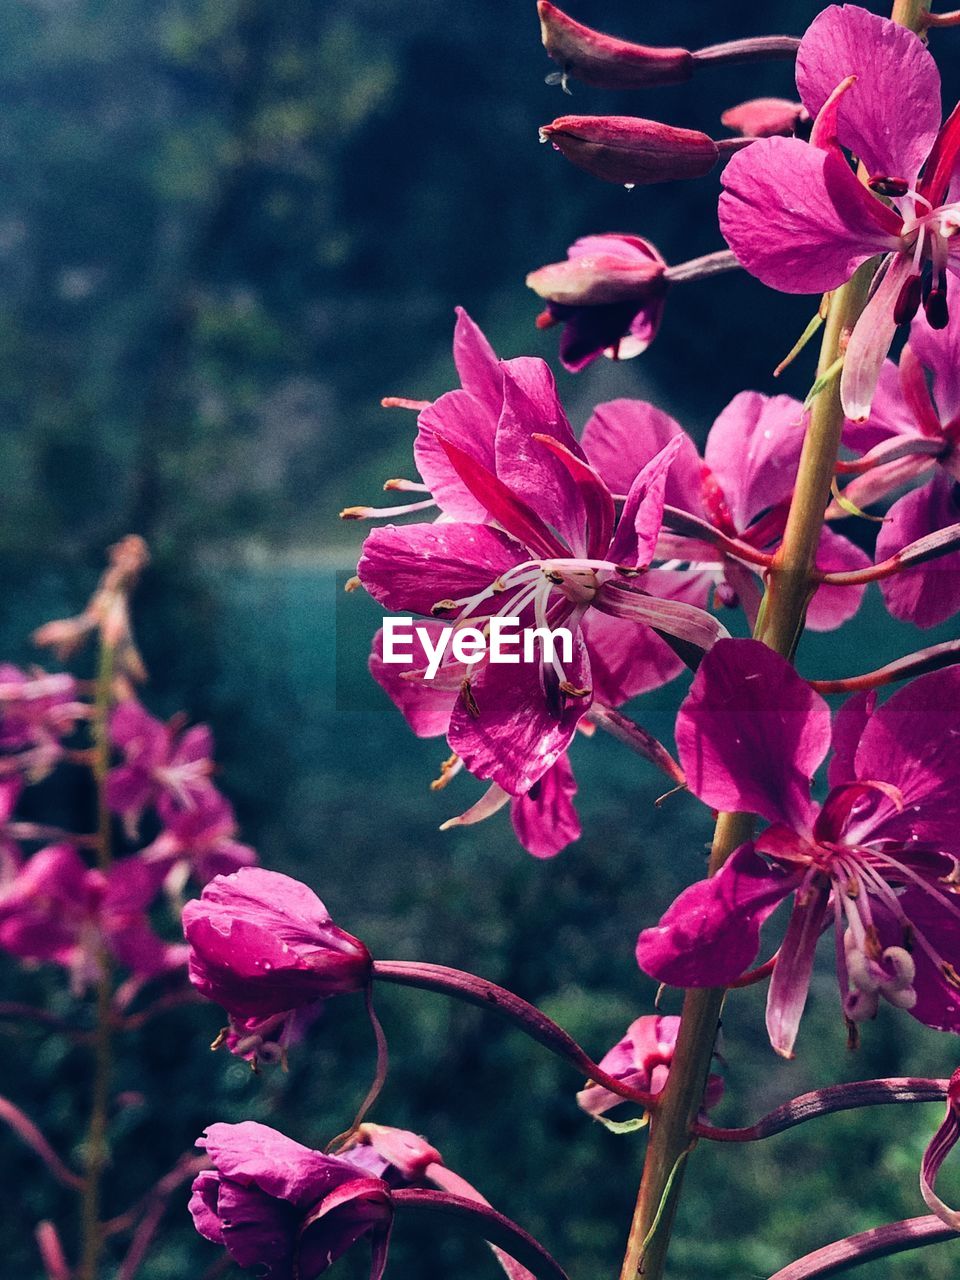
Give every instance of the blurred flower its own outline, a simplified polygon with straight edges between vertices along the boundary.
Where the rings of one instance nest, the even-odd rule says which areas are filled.
[[[659,1094],[665,1087],[675,1048],[681,1020],[679,1016],[643,1015],[630,1024],[625,1035],[601,1060],[599,1065],[616,1079],[652,1094]],[[624,1102],[623,1098],[596,1083],[591,1082],[576,1095],[579,1106],[590,1115],[598,1117]],[[703,1107],[709,1109],[718,1103],[723,1093],[723,1080],[715,1074],[710,1074]]]
[[[0,893],[0,947],[25,961],[58,963],[70,970],[74,990],[79,993],[99,978],[102,947],[138,978],[150,978],[179,967],[186,958],[184,945],[167,943],[152,932],[146,915],[159,887],[160,877],[140,856],[118,860],[106,873],[88,867],[72,845],[62,844],[45,848],[33,855]]]
[[[237,1124],[220,1123],[209,1126],[196,1145],[205,1150],[214,1167],[195,1178],[189,1207],[197,1231],[207,1239],[224,1246],[233,1261],[242,1267],[257,1267],[272,1280],[313,1280],[362,1238],[370,1236],[372,1251],[371,1280],[379,1280],[384,1268],[392,1215],[388,1184],[369,1172],[367,1159],[354,1157],[352,1151],[336,1157],[309,1149],[266,1126],[248,1121]]]
[[[810,797],[810,782],[832,742],[829,708],[785,660],[755,640],[732,640],[719,643],[704,659],[677,719],[677,745],[691,791],[714,809],[758,814],[773,824],[755,840],[739,847],[715,876],[684,889],[657,926],[642,931],[636,948],[640,967],[656,979],[678,986],[724,986],[741,976],[757,955],[761,925],[780,903],[793,895],[793,907],[769,987],[766,1024],[775,1051],[790,1058],[808,990],[817,940],[832,918],[836,929],[837,972],[845,1017],[851,1025],[875,1016],[881,997],[934,1029],[960,1031],[960,909],[955,891],[960,873],[960,763],[955,748],[960,670],[948,669],[918,677],[878,709],[867,695],[850,698],[836,719],[827,799],[818,807]]]
[[[810,122],[809,114],[801,103],[779,98],[756,98],[727,109],[721,116],[721,123],[726,127],[746,137],[759,138],[774,136],[792,136],[804,125]]]
[[[880,252],[885,255],[871,299],[856,324],[846,348],[840,394],[848,417],[860,421],[868,415],[881,366],[897,326],[910,319],[922,300],[931,326],[942,327],[947,321],[946,272],[957,261],[960,209],[949,191],[960,144],[960,121],[955,112],[941,129],[940,75],[924,42],[905,27],[853,5],[833,6],[820,13],[803,37],[797,59],[797,86],[804,106],[815,119],[809,144],[792,138],[763,138],[730,162],[725,171],[719,211],[721,230],[744,267],[767,285],[788,293],[813,293],[837,288],[863,263]],[[869,176],[869,187],[888,202],[877,198],[854,174],[840,146],[857,156]]]
[[[184,932],[190,949],[189,974],[192,984],[207,998],[221,1004],[242,1029],[244,1019],[267,1019],[332,996],[364,989],[370,980],[371,956],[361,942],[333,924],[323,904],[308,887],[287,876],[258,868],[245,868],[230,875],[215,877],[204,889],[200,898],[187,902],[182,913]]]
[[[73,733],[79,721],[87,718],[90,708],[79,700],[77,681],[69,673],[49,674],[38,671],[28,674],[11,664],[3,663],[0,667],[0,777],[16,773],[36,782],[51,771],[63,756],[62,740]]]
[[[217,875],[226,875],[243,867],[255,864],[258,859],[255,849],[236,841],[237,823],[233,808],[223,795],[211,787],[194,793],[192,806],[179,810],[170,809],[167,815],[167,826],[142,853],[147,860],[161,863],[169,870],[183,869],[184,873],[192,873],[202,886]]]
[[[130,834],[134,838],[142,814],[150,804],[155,805],[162,820],[169,824],[181,813],[210,802],[215,794],[211,781],[213,741],[207,725],[197,725],[185,730],[183,720],[178,717],[165,724],[151,716],[138,701],[131,699],[118,704],[110,714],[109,727],[111,742],[124,754],[124,762],[108,773],[106,790],[108,807],[122,816]]]

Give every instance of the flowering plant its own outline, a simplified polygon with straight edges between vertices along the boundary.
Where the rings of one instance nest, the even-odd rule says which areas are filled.
[[[511,1280],[565,1277],[559,1262],[521,1226],[498,1211],[419,1134],[370,1120],[389,1074],[388,1036],[374,1008],[383,983],[435,992],[497,1014],[579,1073],[581,1112],[619,1135],[644,1130],[645,1157],[621,1280],[664,1276],[677,1205],[698,1143],[749,1144],[834,1111],[945,1100],[948,1109],[916,1172],[928,1215],[871,1227],[785,1265],[771,1280],[800,1280],[957,1236],[960,1220],[934,1187],[960,1131],[959,1078],[897,1077],[840,1082],[798,1096],[740,1128],[713,1124],[736,1043],[718,1045],[721,1008],[741,988],[767,983],[766,1027],[772,1049],[786,1060],[805,1053],[801,1025],[821,936],[831,939],[839,988],[838,1028],[854,1049],[883,1003],[946,1036],[960,1032],[960,642],[922,647],[877,670],[827,680],[803,676],[794,664],[805,628],[833,634],[852,618],[875,581],[893,617],[929,627],[960,609],[960,376],[955,237],[960,227],[960,116],[942,118],[939,73],[927,37],[960,15],[931,15],[928,0],[896,0],[890,19],[851,4],[827,6],[801,38],[763,36],[690,50],[636,44],[596,31],[540,0],[543,42],[560,82],[630,91],[702,79],[715,64],[795,60],[797,100],[756,98],[725,111],[726,139],[635,116],[564,115],[541,128],[541,139],[593,177],[630,186],[700,178],[724,164],[716,227],[728,247],[674,266],[640,233],[589,233],[527,281],[546,304],[537,325],[562,325],[559,359],[568,371],[640,354],[654,343],[673,287],[740,267],[780,292],[824,293],[810,326],[777,372],[795,362],[822,326],[821,352],[802,399],[745,388],[719,411],[703,448],[662,408],[637,398],[597,404],[577,434],[546,360],[498,357],[475,321],[459,310],[452,344],[459,385],[432,401],[388,400],[418,413],[411,461],[419,478],[386,481],[410,503],[345,508],[345,519],[373,521],[348,588],[423,620],[399,662],[378,631],[369,657],[372,676],[418,737],[447,739],[438,791],[463,772],[488,785],[443,827],[474,825],[508,808],[519,844],[537,858],[573,857],[581,829],[572,757],[602,729],[708,808],[716,822],[706,872],[637,922],[636,961],[676,1012],[642,1009],[599,1062],[540,1008],[478,975],[425,960],[383,959],[336,921],[310,885],[257,864],[215,779],[209,729],[155,718],[137,696],[146,674],[133,638],[128,601],[148,559],[140,538],[123,539],[84,612],[40,627],[34,639],[67,661],[92,637],[100,652],[96,679],[0,667],[0,948],[22,964],[59,966],[75,1001],[94,995],[92,1101],[81,1172],[65,1161],[15,1101],[0,1099],[0,1115],[80,1200],[80,1242],[73,1262],[51,1221],[36,1233],[48,1280],[99,1280],[111,1235],[128,1234],[120,1280],[136,1277],[171,1197],[187,1198],[195,1229],[225,1260],[279,1280],[313,1280],[357,1245],[370,1250],[371,1280],[383,1276],[394,1222],[419,1213],[484,1239]],[[208,1001],[224,1010],[214,1047],[259,1069],[308,1053],[315,1022],[332,1030],[350,997],[363,1002],[377,1049],[376,1073],[358,1110],[321,1151],[257,1121],[215,1119],[147,1200],[114,1222],[101,1212],[112,1124],[112,1055],[116,1039],[176,1001]],[[93,830],[70,831],[17,818],[25,790],[79,770],[97,811]],[[675,750],[637,722],[646,694],[676,691]],[[470,631],[481,642],[512,618],[523,654],[461,644]],[[872,549],[862,508],[887,502]]]

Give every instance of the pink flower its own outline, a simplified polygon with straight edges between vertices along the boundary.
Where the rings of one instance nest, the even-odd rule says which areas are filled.
[[[73,733],[79,721],[87,716],[89,708],[78,700],[77,682],[70,674],[25,673],[11,664],[0,664],[0,775],[24,774],[34,781],[46,776],[63,756],[62,740]]]
[[[202,995],[224,1006],[240,1031],[244,1019],[264,1019],[287,1013],[330,996],[362,990],[370,980],[371,956],[361,942],[334,924],[322,902],[306,886],[285,875],[257,868],[244,868],[228,876],[218,876],[205,887],[200,897],[185,904],[183,915],[184,932],[189,946],[189,979]]]
[[[521,627],[565,627],[574,637],[572,660],[562,663],[555,656],[513,665],[480,662],[476,668],[445,660],[435,679],[460,693],[449,722],[448,743],[470,771],[514,795],[525,794],[564,753],[594,696],[610,704],[660,684],[680,669],[653,632],[685,652],[706,649],[723,630],[708,614],[681,601],[658,599],[658,571],[649,569],[660,531],[664,488],[678,445],[671,443],[635,477],[618,517],[611,492],[574,437],[560,405],[552,376],[543,361],[520,359],[501,364],[501,410],[492,434],[490,406],[477,413],[475,399],[466,392],[451,392],[421,414],[417,465],[447,519],[432,525],[385,526],[368,535],[357,573],[366,589],[389,610],[481,624],[496,614],[522,618]]]
[[[599,1065],[618,1080],[652,1094],[658,1094],[665,1087],[676,1044],[680,1023],[680,1016],[643,1015],[630,1024],[625,1035],[601,1060]],[[619,1105],[625,1100],[591,1081],[576,1097],[580,1108],[597,1118]],[[723,1080],[712,1073],[708,1082],[704,1105],[706,1110],[716,1105],[723,1094]]]
[[[577,167],[600,179],[629,187],[669,181],[702,177],[716,165],[721,154],[745,145],[741,139],[715,141],[699,131],[674,127],[658,121],[629,116],[587,116],[565,115],[540,128],[540,141],[549,143]]]
[[[143,853],[144,857],[172,869],[178,866],[191,871],[202,886],[217,875],[224,875],[258,862],[255,850],[236,841],[237,823],[232,807],[225,797],[211,787],[196,792],[193,806],[179,811],[171,808],[167,816],[168,825]]]
[[[111,770],[107,780],[107,798],[110,809],[123,816],[131,834],[135,834],[140,818],[148,806],[156,805],[161,818],[168,823],[178,814],[198,806],[212,795],[212,737],[207,726],[199,725],[184,730],[182,719],[176,718],[165,724],[151,716],[137,701],[131,699],[116,706],[110,717],[110,740],[125,755],[124,763]]]
[[[724,535],[760,552],[774,552],[782,537],[804,436],[804,415],[801,403],[786,396],[768,397],[756,392],[741,392],[724,408],[711,427],[702,462],[691,439],[670,416],[643,400],[619,400],[598,406],[585,428],[581,444],[611,490],[622,493],[630,478],[670,441],[679,441],[679,449],[667,479],[664,499],[669,506],[690,513]],[[718,604],[741,606],[753,626],[763,592],[757,570],[707,541],[663,531],[658,541],[657,553],[664,576],[670,572],[683,599],[705,606],[715,594]],[[821,587],[811,601],[806,622],[814,630],[832,630],[857,613],[865,588]],[[822,531],[817,563],[821,569],[839,571],[866,567],[869,557],[827,526]]]
[[[189,1207],[198,1234],[225,1247],[231,1259],[241,1267],[256,1267],[271,1280],[313,1280],[362,1238],[369,1237],[372,1250],[371,1280],[379,1280],[384,1268],[392,1215],[388,1185],[370,1171],[370,1152],[360,1150],[335,1157],[309,1149],[266,1126],[248,1121],[237,1124],[211,1124],[196,1144],[205,1150],[214,1167],[195,1178]],[[384,1169],[386,1161],[373,1161]]]
[[[865,469],[847,484],[843,494],[858,506],[865,506],[917,479],[927,481],[893,502],[877,537],[876,560],[889,558],[910,543],[960,520],[956,489],[960,476],[960,318],[955,311],[945,329],[932,329],[923,312],[916,317],[897,366],[888,361],[882,368],[869,420],[862,424],[848,424],[844,439],[852,447],[867,451],[857,465]],[[945,621],[960,609],[960,553],[953,553],[924,566],[903,571],[880,583],[888,607],[894,616],[925,628]],[[951,284],[950,295],[955,296],[957,286]]]
[[[461,815],[443,824],[443,829],[456,825],[471,825],[493,815],[508,804],[515,833],[522,846],[535,857],[553,857],[581,834],[581,827],[573,802],[577,787],[567,756],[563,754],[528,791],[514,797],[494,782],[481,800]],[[412,645],[412,660],[405,664],[383,662],[382,632],[378,632],[373,641],[369,663],[370,672],[401,712],[417,736],[426,738],[447,735],[460,690],[409,677],[422,671],[427,659],[421,640],[415,636]],[[456,756],[446,767],[434,789],[442,788],[463,765]],[[436,635],[449,624],[429,623],[423,625],[436,643]]]
[[[652,243],[637,236],[606,234],[583,237],[570,246],[566,262],[547,265],[527,275],[526,284],[549,303],[537,323],[542,329],[561,322],[564,326],[559,351],[561,363],[572,372],[579,372],[602,354],[620,360],[640,354],[647,348],[659,329],[667,292],[666,263]]]
[[[960,765],[955,748],[960,671],[949,669],[919,677],[880,707],[861,695],[847,702],[834,725],[828,796],[821,807],[810,798],[810,782],[832,741],[828,706],[783,659],[755,641],[722,641],[704,660],[677,720],[677,744],[690,789],[712,808],[756,813],[772,824],[754,841],[739,847],[716,876],[685,889],[657,925],[641,933],[636,953],[641,967],[658,980],[681,986],[724,986],[741,976],[757,955],[761,926],[782,900],[795,900],[768,991],[767,1026],[774,1049],[790,1057],[808,989],[817,939],[832,919],[835,927],[837,970],[845,1016],[851,1024],[874,1017],[881,997],[937,1030],[960,1031],[960,908],[956,894],[960,849]]]
[[[762,139],[731,160],[724,173],[720,210],[721,231],[745,268],[771,287],[795,294],[835,289],[876,253],[885,255],[874,293],[855,328],[846,351],[841,387],[845,412],[856,421],[868,414],[881,365],[897,326],[910,318],[922,300],[931,325],[946,324],[946,272],[958,269],[956,230],[960,223],[953,173],[960,139],[960,118],[955,111],[941,129],[940,78],[933,58],[920,38],[905,28],[853,5],[827,7],[814,21],[802,40],[797,59],[797,85],[804,107],[816,118],[810,142],[778,137]],[[866,167],[872,189],[890,201],[886,205],[858,181],[841,151],[843,145]]]
[[[105,948],[138,978],[149,978],[177,968],[186,960],[184,946],[168,944],[152,932],[146,915],[159,887],[160,876],[140,856],[117,861],[106,874],[88,867],[73,846],[63,844],[46,847],[33,855],[0,894],[0,948],[26,961],[58,963],[70,970],[75,990],[79,992],[99,977],[101,946]]]

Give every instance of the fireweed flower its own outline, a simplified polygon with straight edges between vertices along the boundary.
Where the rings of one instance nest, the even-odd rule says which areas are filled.
[[[670,441],[679,441],[679,450],[666,481],[665,500],[670,507],[689,512],[723,534],[762,553],[774,550],[782,536],[804,436],[802,404],[786,396],[768,397],[756,392],[741,392],[722,411],[709,431],[702,461],[693,442],[674,419],[651,404],[638,400],[619,400],[598,406],[584,430],[582,445],[603,479],[615,493],[623,492],[631,477]],[[741,606],[753,625],[763,592],[756,570],[704,540],[662,531],[656,547],[662,573],[673,572],[684,599],[704,605],[714,596],[718,605]],[[820,587],[810,603],[806,622],[814,630],[832,630],[855,614],[864,595],[863,587]],[[837,571],[864,568],[870,559],[846,539],[827,527],[823,528],[817,560],[819,568]]]
[[[810,143],[788,138],[762,138],[726,166],[719,212],[722,232],[744,267],[767,285],[788,293],[817,293],[839,287],[865,260],[884,254],[873,295],[853,331],[845,355],[841,386],[844,410],[851,419],[862,420],[869,411],[879,371],[897,326],[909,320],[922,302],[932,326],[941,328],[947,321],[946,274],[960,267],[955,233],[960,223],[954,172],[960,138],[960,117],[955,109],[941,129],[940,72],[922,40],[908,29],[854,5],[828,7],[816,18],[801,41],[797,59],[797,87],[804,106],[815,119]],[[868,186],[860,184],[840,149],[841,145],[858,158],[868,174]]]
[[[625,1035],[601,1060],[599,1065],[617,1079],[655,1095],[665,1087],[676,1044],[680,1023],[680,1016],[643,1015],[630,1024]],[[576,1097],[582,1110],[595,1117],[602,1116],[625,1100],[602,1086],[590,1082]],[[704,1103],[705,1110],[715,1106],[723,1095],[723,1080],[712,1073],[709,1078]]]
[[[865,469],[845,486],[844,495],[861,508],[915,480],[927,480],[893,502],[877,538],[876,560],[889,558],[911,542],[960,521],[957,487],[960,475],[960,317],[954,311],[945,329],[933,329],[922,312],[915,319],[897,367],[888,360],[882,368],[870,416],[864,424],[847,423],[843,441],[853,448],[866,451],[856,465]],[[960,609],[960,554],[954,552],[926,566],[903,571],[880,583],[888,607],[894,616],[925,628],[946,620]],[[954,299],[957,287],[951,284],[950,295]]]
[[[63,756],[62,740],[73,733],[78,723],[87,717],[89,708],[79,700],[76,680],[69,674],[26,673],[11,664],[0,664],[0,777],[18,773],[36,781],[50,772]]]
[[[577,442],[562,411],[550,371],[543,361],[528,359],[502,363],[502,408],[493,437],[479,432],[461,393],[448,393],[420,416],[418,467],[448,519],[432,525],[388,526],[374,530],[365,541],[357,575],[367,590],[389,610],[481,626],[492,616],[517,617],[522,628],[566,628],[573,638],[571,662],[561,664],[556,654],[515,665],[482,662],[469,667],[447,658],[435,678],[460,693],[449,722],[448,742],[469,771],[515,795],[527,792],[564,753],[594,696],[611,706],[664,682],[663,650],[648,627],[682,647],[703,651],[725,630],[711,617],[686,602],[657,598],[657,571],[650,568],[660,530],[664,485],[678,445],[670,444],[636,476],[618,518],[612,495]],[[678,670],[671,658],[667,664],[670,675]]]
[[[652,243],[638,236],[606,234],[580,238],[569,248],[566,262],[547,265],[527,275],[526,284],[549,304],[536,323],[540,329],[563,323],[559,355],[564,368],[577,373],[603,353],[619,360],[641,354],[655,337],[659,328],[668,287],[665,261]]]
[[[208,726],[198,725],[185,729],[179,717],[166,724],[151,716],[137,701],[130,699],[114,708],[109,721],[110,742],[123,753],[124,763],[112,769],[107,777],[107,801],[111,809],[122,816],[132,836],[147,806],[156,805],[161,819],[168,823],[178,813],[196,807],[211,795],[213,788],[211,781],[213,741]]]
[[[100,954],[103,947],[138,979],[147,979],[178,968],[186,959],[184,946],[167,943],[152,932],[146,915],[159,887],[159,876],[141,857],[125,858],[113,864],[107,874],[87,866],[74,847],[62,843],[42,849],[33,855],[0,893],[0,948],[27,962],[55,962],[70,970],[73,989],[78,993],[97,980],[100,970]]]
[[[23,860],[18,842],[10,833],[8,829],[11,820],[23,786],[22,780],[18,777],[0,779],[0,893],[12,882],[20,868]]]
[[[240,1035],[249,1030],[243,1020],[272,1019],[334,995],[363,990],[370,980],[371,956],[361,942],[334,924],[323,904],[309,888],[286,875],[248,866],[230,875],[215,877],[204,889],[200,897],[185,904],[182,920],[189,951],[188,973],[191,983],[207,998],[222,1005],[230,1015],[232,1030]]]
[[[767,1006],[767,1029],[776,1052],[791,1056],[809,984],[817,939],[832,920],[843,1012],[851,1025],[875,1016],[881,997],[933,1028],[960,1032],[960,901],[956,892],[960,846],[960,761],[955,750],[960,671],[949,669],[922,676],[877,708],[866,695],[848,700],[835,721],[828,796],[821,807],[810,799],[810,780],[829,750],[831,731],[828,705],[780,657],[756,641],[723,641],[705,658],[676,722],[678,748],[691,791],[717,810],[753,812],[772,823],[757,839],[738,848],[716,876],[685,889],[657,925],[641,933],[636,951],[641,968],[658,980],[681,986],[725,986],[740,976],[757,956],[760,927],[779,903],[793,896],[793,906],[771,980]]]
[[[192,807],[168,811],[166,827],[141,854],[146,860],[162,864],[170,877],[183,882],[191,873],[202,886],[218,875],[225,875],[258,862],[255,850],[236,841],[237,823],[233,808],[224,796],[211,787],[196,793]]]
[[[365,1236],[370,1239],[372,1251],[371,1280],[379,1280],[384,1268],[392,1215],[388,1185],[370,1167],[386,1169],[386,1162],[364,1147],[334,1157],[309,1149],[266,1126],[248,1121],[237,1124],[220,1123],[209,1126],[197,1144],[208,1154],[214,1169],[201,1172],[194,1181],[189,1207],[198,1234],[226,1248],[231,1259],[241,1267],[256,1267],[271,1280],[312,1280]]]
[[[936,1194],[935,1185],[940,1168],[960,1137],[960,1068],[951,1077],[948,1088],[946,1113],[943,1121],[925,1151],[921,1165],[920,1186],[923,1199],[932,1212],[954,1230],[960,1230],[960,1212],[951,1208]]]
[[[512,796],[495,782],[474,806],[442,826],[469,825],[484,820],[509,804],[512,824],[519,843],[535,857],[553,857],[581,834],[581,826],[573,803],[577,786],[568,758],[564,753],[525,794]],[[428,738],[446,735],[459,697],[459,688],[436,687],[434,682],[414,678],[426,665],[427,657],[418,634],[412,638],[412,661],[408,664],[384,663],[381,631],[373,639],[369,663],[370,672],[404,716],[408,724],[418,737]],[[436,790],[444,787],[463,766],[458,757],[445,763],[442,775],[433,785]],[[448,624],[424,623],[433,640]]]

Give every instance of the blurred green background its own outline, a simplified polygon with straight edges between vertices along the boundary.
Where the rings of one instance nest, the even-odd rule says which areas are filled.
[[[335,520],[340,506],[376,500],[384,476],[409,473],[413,416],[379,409],[382,394],[431,397],[455,384],[449,351],[454,304],[465,304],[502,353],[554,356],[555,335],[533,329],[538,302],[521,284],[526,270],[560,258],[578,233],[625,229],[650,236],[672,262],[716,248],[715,181],[627,192],[595,182],[537,143],[537,126],[564,112],[632,111],[715,131],[721,110],[747,97],[792,92],[789,65],[718,70],[676,89],[618,97],[575,85],[572,101],[550,87],[531,0],[10,0],[0,7],[0,471],[5,479],[0,521],[2,655],[30,662],[26,634],[43,620],[78,610],[98,576],[105,546],[127,531],[144,533],[156,558],[136,602],[137,627],[152,676],[148,705],[212,723],[226,789],[265,865],[302,876],[377,956],[427,959],[474,969],[540,1003],[598,1056],[654,998],[631,958],[635,936],[702,867],[710,816],[685,794],[653,807],[662,780],[611,740],[577,744],[584,839],[548,864],[521,852],[505,818],[442,836],[436,827],[480,791],[465,778],[441,795],[429,793],[442,745],[415,741],[364,670],[378,610],[362,596],[341,594],[363,532]],[[432,995],[384,989],[378,1000],[395,1065],[375,1118],[421,1131],[497,1205],[540,1237],[576,1279],[616,1275],[634,1195],[643,1137],[613,1137],[576,1111],[576,1078],[510,1030]],[[834,1117],[748,1150],[697,1150],[676,1232],[675,1276],[754,1280],[830,1239],[923,1209],[915,1184],[919,1156],[940,1115],[938,1106]],[[120,1065],[108,1213],[142,1193],[211,1120],[263,1119],[316,1146],[343,1127],[372,1070],[372,1040],[357,1000],[334,1001],[289,1070],[253,1078],[243,1064],[206,1052],[220,1015],[208,1006],[168,1014],[131,1039]],[[749,278],[727,277],[673,293],[660,339],[643,360],[557,377],[576,425],[599,400],[637,394],[669,408],[699,437],[737,389],[774,390],[770,372],[811,315],[811,299],[775,299]],[[956,1064],[955,1044],[884,1008],[857,1055],[847,1054],[826,944],[795,1063],[776,1061],[762,1035],[762,993],[739,993],[727,1006],[725,1123],[741,1123],[816,1083],[886,1074],[947,1074]],[[820,6],[804,2],[638,5],[619,0],[570,2],[577,18],[646,42],[695,46],[776,29],[799,34]],[[88,1056],[50,1034],[0,1024],[0,1087],[41,1121],[58,1149],[77,1158]],[[9,1135],[0,1134],[6,1192],[0,1221],[7,1274],[39,1278],[31,1226],[53,1215],[71,1239],[72,1206]],[[811,675],[865,669],[918,643],[916,632],[888,624],[876,597],[840,638],[808,638],[799,663]],[[389,1270],[392,1276],[494,1276],[487,1254],[445,1232],[417,1234],[399,1222]],[[193,1234],[182,1201],[174,1203],[145,1280],[197,1280],[218,1254]],[[865,1279],[953,1276],[958,1252],[948,1246],[862,1270]],[[8,997],[69,1008],[58,974],[0,965]],[[635,709],[647,727],[669,738],[682,680]],[[811,372],[808,359],[782,381],[802,396]],[[362,1257],[348,1258],[338,1273],[362,1276]],[[947,32],[937,40],[949,60],[958,38]]]

